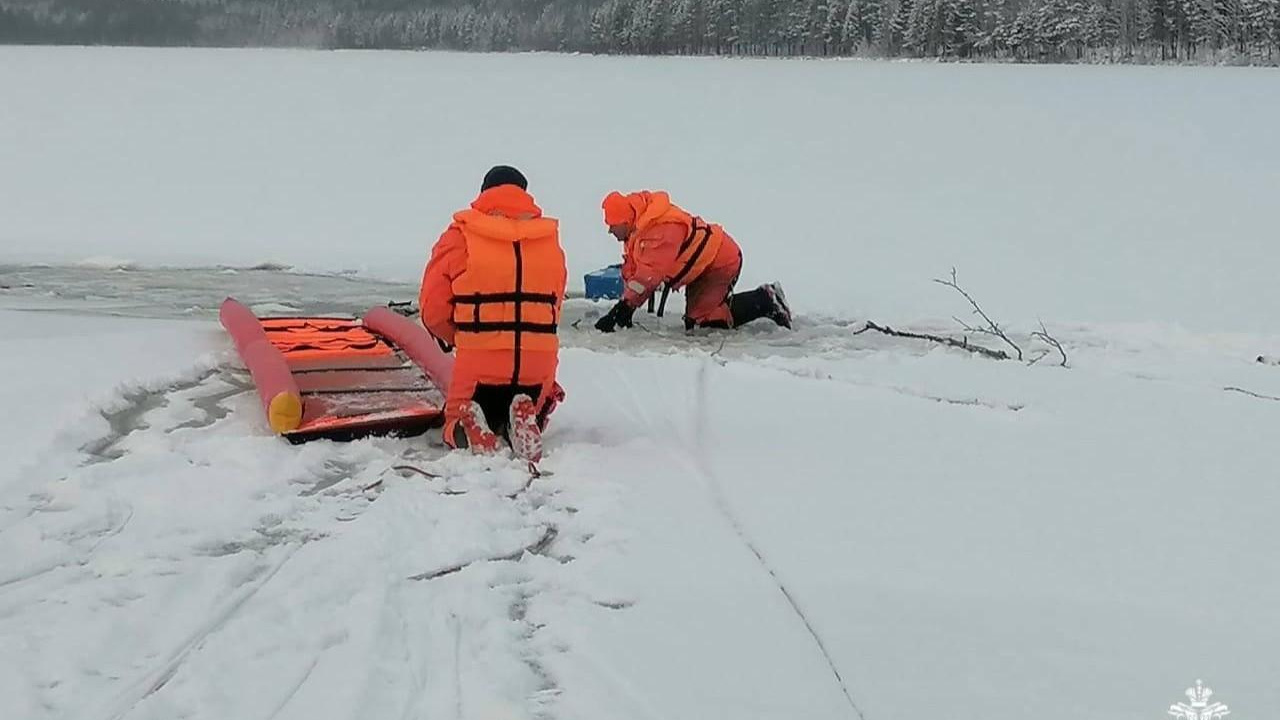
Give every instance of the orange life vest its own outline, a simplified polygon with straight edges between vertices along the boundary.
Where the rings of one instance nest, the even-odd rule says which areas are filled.
[[[700,218],[691,215],[671,202],[668,193],[661,191],[647,193],[647,204],[635,220],[632,238],[638,238],[647,228],[664,223],[678,223],[686,229],[686,235],[673,266],[665,279],[668,287],[679,288],[696,279],[714,260],[723,241],[724,233],[722,226],[707,223]]]
[[[465,238],[468,256],[467,269],[451,282],[454,299],[453,321],[456,327],[455,344],[459,350],[514,350],[517,357],[519,350],[556,352],[559,348],[557,333],[559,308],[563,298],[566,268],[564,253],[559,242],[557,220],[547,217],[515,219],[468,209],[454,215],[454,222]]]

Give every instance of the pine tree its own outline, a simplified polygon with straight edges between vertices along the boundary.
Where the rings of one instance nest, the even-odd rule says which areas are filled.
[[[789,0],[765,0],[760,31],[766,54],[780,55],[782,50],[790,41],[792,28],[788,22],[790,5]]]
[[[823,40],[833,53],[840,55],[848,54],[849,50],[845,40],[844,25],[844,20],[848,7],[848,3],[837,0],[830,0],[827,4],[827,14],[824,25]]]
[[[863,35],[862,6],[861,0],[849,0],[845,8],[845,12],[842,24],[842,33],[850,53],[858,53],[865,45],[865,39]]]
[[[699,33],[697,26],[699,0],[676,0],[672,8],[670,23],[670,38],[671,48],[678,52],[696,52],[700,50],[698,39]]]
[[[1038,55],[1038,48],[1041,42],[1037,32],[1037,9],[1033,6],[1027,6],[1016,15],[1008,29],[1008,41],[1011,52],[1016,56],[1028,59]]]
[[[530,31],[529,46],[539,50],[567,50],[568,23],[564,13],[557,5],[547,5],[542,11]]]
[[[1151,0],[1150,4],[1151,14],[1151,28],[1149,38],[1160,46],[1161,60],[1175,59],[1177,20],[1178,13],[1176,9],[1179,5],[1178,0]]]
[[[738,14],[734,32],[749,54],[755,54],[767,51],[770,29],[773,23],[772,14],[772,0],[742,0],[740,13]]]
[[[1149,45],[1155,40],[1156,30],[1155,10],[1152,3],[1148,0],[1136,0],[1133,6],[1133,47],[1135,52]]]
[[[936,55],[942,44],[942,3],[947,0],[914,0],[904,33],[903,42],[904,48],[917,57],[932,56]]]
[[[1066,11],[1066,0],[1047,0],[1035,10],[1035,31],[1042,52],[1048,51],[1060,56],[1066,40],[1066,34],[1063,24],[1064,15]]]
[[[898,5],[890,20],[888,45],[891,50],[890,54],[895,56],[899,52],[910,52],[907,43],[908,30],[911,24],[911,18],[914,13],[914,7],[916,0],[898,0]]]
[[[943,0],[942,34],[943,38],[943,55],[966,58],[972,54],[979,37],[978,10],[975,0]]]
[[[1096,0],[1090,2],[1084,7],[1080,33],[1084,46],[1094,50],[1101,49],[1111,49],[1115,47],[1120,35],[1117,17],[1113,9],[1105,6]]]
[[[996,0],[995,6],[990,19],[990,29],[984,33],[978,44],[986,52],[999,56],[1004,56],[1010,50],[1010,38],[1016,15],[1012,0]]]
[[[792,0],[788,2],[784,0],[781,9],[782,23],[778,30],[778,40],[780,45],[785,46],[788,55],[798,52],[805,53],[804,43],[809,34],[810,14],[816,3],[812,0]]]
[[[1252,30],[1254,56],[1260,60],[1264,59],[1269,62],[1275,60],[1280,50],[1280,0],[1258,0],[1250,10],[1248,22]]]
[[[865,43],[869,46],[882,45],[883,41],[883,29],[885,25],[885,9],[884,0],[859,0],[861,8],[860,16],[861,20],[861,35]]]
[[[1243,41],[1243,17],[1240,0],[1214,0],[1215,34],[1217,39],[1214,43],[1215,49],[1235,51],[1241,53],[1245,52]]]
[[[1214,0],[1181,0],[1181,14],[1186,18],[1187,32],[1183,39],[1187,57],[1194,57],[1202,48],[1211,47],[1216,37],[1216,30],[1217,24],[1215,15],[1216,11]]]
[[[819,53],[824,56],[830,54],[831,46],[827,39],[827,20],[829,15],[828,2],[837,4],[838,0],[809,0],[806,31],[803,50],[806,54]]]
[[[705,5],[706,11],[705,35],[709,50],[715,54],[720,54],[733,51],[733,47],[737,42],[735,32],[738,23],[737,10],[737,3],[733,0],[707,0]]]

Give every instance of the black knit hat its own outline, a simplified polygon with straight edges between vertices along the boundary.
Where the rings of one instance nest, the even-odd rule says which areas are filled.
[[[503,185],[515,185],[527,191],[527,180],[521,172],[513,167],[505,165],[493,166],[486,174],[481,185],[482,192],[491,188]]]

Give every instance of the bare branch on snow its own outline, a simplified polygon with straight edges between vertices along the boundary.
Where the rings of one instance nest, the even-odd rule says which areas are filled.
[[[998,360],[1006,360],[1011,358],[1004,350],[996,350],[969,343],[967,338],[959,340],[953,338],[925,333],[919,333],[907,331],[899,331],[887,326],[883,326],[868,320],[863,328],[852,333],[856,335],[872,330],[886,335],[903,338],[926,340],[957,348]]]
[[[858,335],[872,330],[895,337],[925,340],[960,349],[997,360],[1006,360],[1014,357],[1005,351],[974,344],[969,341],[969,335],[984,335],[997,338],[1012,349],[1019,361],[1024,361],[1024,350],[1011,339],[1004,329],[986,313],[977,301],[959,284],[956,269],[952,268],[949,279],[934,278],[933,282],[951,288],[963,296],[972,308],[972,313],[982,319],[983,325],[973,325],[957,317],[952,317],[967,334],[961,339],[927,333],[896,330],[888,326],[869,321],[860,329],[852,333]],[[1034,365],[1056,350],[1061,358],[1060,366],[1067,367],[1067,354],[1063,345],[1049,333],[1044,323],[1040,320],[1040,330],[1029,333],[1031,337],[1040,341],[1052,348],[1039,350],[1026,364]]]
[[[1060,354],[1061,358],[1060,367],[1068,367],[1068,357],[1061,343],[1049,333],[1042,320],[1040,322],[1040,330],[1032,332],[1031,336],[1040,340],[1051,346]]]
[[[981,317],[986,324],[986,327],[973,327],[962,321],[956,319],[967,332],[986,334],[999,338],[1015,351],[1019,361],[1023,360],[1023,350],[1009,338],[1003,329],[989,317],[973,297],[958,284],[957,272],[954,266],[951,271],[950,280],[934,278],[933,282],[952,288],[963,296],[969,303],[973,309],[973,313]]]

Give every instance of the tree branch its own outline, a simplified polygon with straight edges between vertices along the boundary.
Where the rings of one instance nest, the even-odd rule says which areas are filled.
[[[1060,367],[1068,367],[1068,358],[1064,348],[1061,343],[1048,332],[1042,320],[1040,322],[1040,330],[1031,333],[1032,337],[1039,339],[1054,348],[1060,354],[1061,358]]]
[[[953,266],[951,273],[951,279],[947,280],[935,278],[933,282],[952,288],[963,296],[969,303],[973,309],[974,313],[980,316],[986,324],[987,328],[975,328],[970,326],[957,318],[957,320],[967,332],[975,332],[987,334],[998,337],[1016,352],[1018,361],[1023,360],[1023,350],[1009,338],[996,322],[991,319],[969,293],[958,285],[957,272]]]
[[[904,338],[926,340],[944,345],[961,349],[990,358],[998,360],[1010,360],[1009,354],[1002,350],[995,350],[969,343],[967,339],[959,340],[948,337],[929,334],[895,330],[887,326],[883,326],[868,320],[863,328],[854,332],[855,336],[872,330],[890,336]]]
[[[969,335],[983,335],[997,338],[1012,350],[1018,361],[1033,365],[1041,361],[1055,350],[1061,358],[1060,366],[1068,367],[1068,357],[1064,347],[1047,329],[1043,321],[1039,321],[1039,330],[1030,333],[1031,337],[1044,343],[1053,349],[1037,349],[1032,358],[1027,360],[1021,347],[1011,339],[1003,328],[987,314],[975,299],[959,285],[956,268],[952,267],[949,279],[933,278],[933,282],[951,288],[963,296],[972,309],[972,314],[979,316],[984,323],[974,326],[958,317],[952,317],[965,333],[963,339],[931,334],[897,330],[868,320],[862,328],[853,332],[855,336],[872,330],[890,336],[924,340],[964,350],[993,359],[1002,360],[1013,359],[1009,352],[973,344],[969,340]]]

